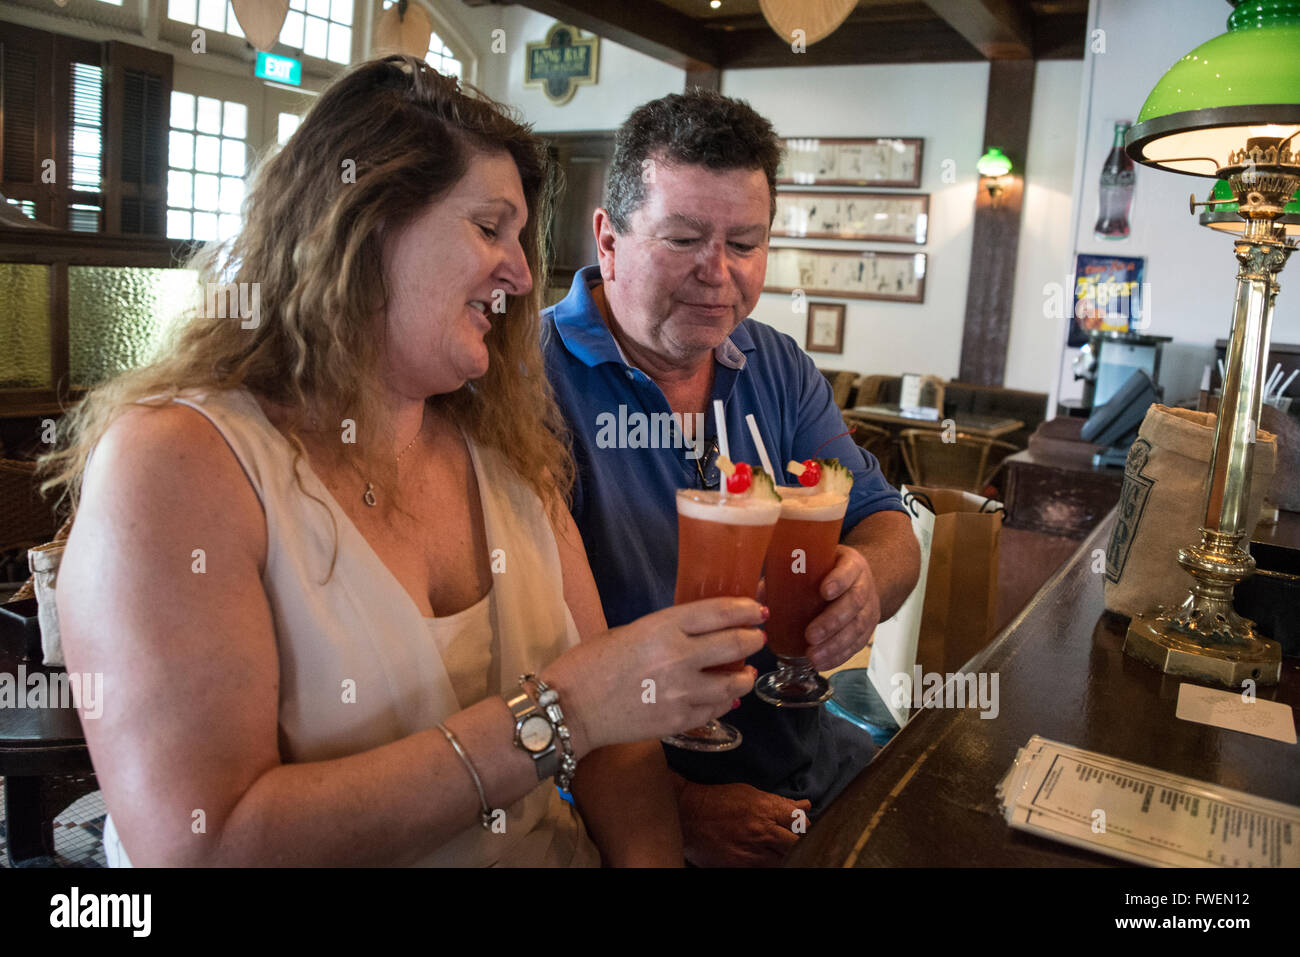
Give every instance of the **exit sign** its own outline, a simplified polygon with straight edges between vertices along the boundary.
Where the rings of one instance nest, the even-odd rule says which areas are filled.
[[[300,86],[302,69],[300,61],[289,57],[279,56],[259,51],[256,58],[255,75],[263,79],[295,86]]]

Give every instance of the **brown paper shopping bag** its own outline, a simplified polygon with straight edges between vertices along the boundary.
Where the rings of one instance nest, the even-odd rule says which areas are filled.
[[[1003,509],[999,502],[964,491],[916,486],[911,489],[923,503],[927,498],[933,508],[935,519],[916,661],[927,672],[950,673],[958,670],[987,644],[996,625],[998,589],[998,562]]]
[[[1216,415],[1155,405],[1149,408],[1127,457],[1116,522],[1106,551],[1105,606],[1111,611],[1130,616],[1151,610],[1155,605],[1178,606],[1187,596],[1193,579],[1178,563],[1178,549],[1200,541],[1200,526],[1205,516],[1205,493],[1213,442]],[[1248,512],[1252,530],[1271,482],[1277,462],[1277,439],[1272,433],[1257,431]]]

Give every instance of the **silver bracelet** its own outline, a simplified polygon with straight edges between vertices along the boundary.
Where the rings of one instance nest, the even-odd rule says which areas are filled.
[[[480,778],[469,757],[453,733],[444,724],[440,723],[437,725],[453,748],[469,772],[479,796],[481,804],[480,822],[484,829],[490,829],[492,822],[492,812],[485,795],[485,791]]]
[[[559,693],[548,686],[541,678],[531,674],[527,674],[520,677],[521,686],[530,681],[536,686],[538,703],[543,709],[556,730],[563,755],[555,780],[559,789],[568,793],[571,789],[572,780],[577,768],[577,763],[572,750],[570,731],[565,723],[564,715],[559,703]]]

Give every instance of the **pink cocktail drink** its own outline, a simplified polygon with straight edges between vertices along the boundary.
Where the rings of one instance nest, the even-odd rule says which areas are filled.
[[[761,699],[780,706],[816,706],[829,695],[829,685],[812,668],[807,658],[806,628],[828,605],[819,592],[822,582],[835,564],[836,552],[848,503],[848,495],[801,487],[782,487],[777,490],[782,499],[781,514],[766,554],[767,603],[770,610],[767,631],[769,646],[780,662],[780,670],[763,676],[755,688]]]
[[[681,604],[707,598],[733,596],[755,598],[764,560],[781,508],[780,502],[756,496],[723,495],[717,491],[686,489],[677,492],[679,543],[674,604]],[[739,731],[713,720],[708,725],[664,739],[667,743],[693,750],[714,751],[729,750],[739,745],[741,738]],[[742,670],[746,663],[742,660],[710,670]]]

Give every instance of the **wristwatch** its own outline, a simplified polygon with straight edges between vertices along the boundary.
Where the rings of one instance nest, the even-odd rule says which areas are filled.
[[[555,728],[542,708],[527,691],[521,689],[518,695],[505,701],[515,720],[514,743],[533,758],[539,781],[555,777],[560,765]]]

